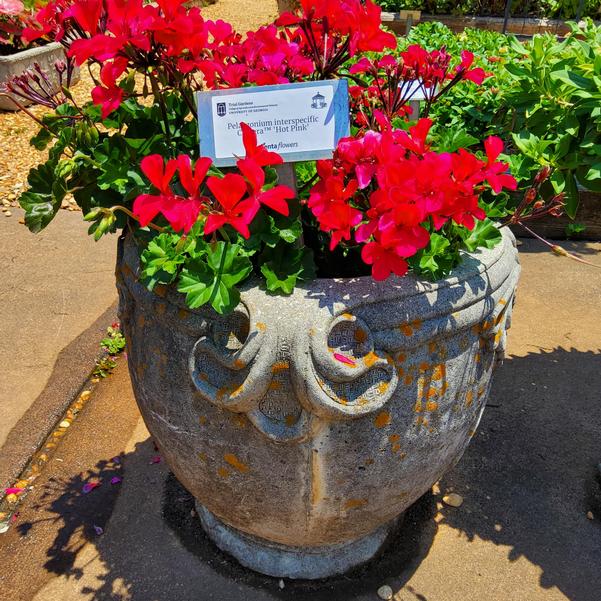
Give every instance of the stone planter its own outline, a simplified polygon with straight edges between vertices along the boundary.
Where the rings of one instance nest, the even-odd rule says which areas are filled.
[[[146,424],[172,471],[195,497],[204,528],[217,545],[254,570],[278,577],[319,578],[341,573],[375,555],[402,513],[458,461],[475,432],[485,404],[494,365],[503,353],[519,271],[515,239],[505,230],[502,243],[493,249],[467,255],[461,267],[448,279],[433,284],[410,277],[377,283],[368,278],[315,280],[287,297],[269,296],[258,287],[248,286],[236,311],[225,318],[209,310],[188,311],[181,295],[166,287],[151,293],[137,282],[137,250],[130,238],[121,239],[117,270],[121,317],[128,343],[128,359],[135,395]],[[336,358],[336,353],[351,359],[352,366]]]
[[[65,56],[63,48],[59,43],[51,43],[43,46],[30,48],[14,54],[6,56],[0,56],[0,84],[6,82],[12,77],[20,75],[29,68],[33,67],[34,63],[38,63],[43,70],[47,72],[58,90],[58,79],[54,67],[56,60],[64,60]],[[0,96],[0,110],[19,110],[14,102],[5,96]],[[72,83],[79,81],[79,68],[76,67],[73,74]],[[19,102],[23,104],[30,104],[20,97],[16,97]]]

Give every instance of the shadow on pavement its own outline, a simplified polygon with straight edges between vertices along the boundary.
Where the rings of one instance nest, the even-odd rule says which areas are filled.
[[[112,478],[121,476],[121,457],[99,462],[94,468],[81,473],[68,480],[50,478],[46,484],[39,501],[33,506],[33,510],[43,510],[46,515],[55,516],[41,518],[45,521],[51,521],[57,525],[58,531],[52,545],[46,552],[47,558],[44,568],[49,572],[78,579],[82,577],[83,571],[75,565],[78,554],[88,541],[98,539],[100,532],[104,530],[112,514],[119,490],[109,484]],[[20,535],[25,538],[41,521],[37,520],[21,523],[16,527]],[[85,486],[100,481],[105,483],[87,494],[83,492]]]
[[[566,240],[562,239],[558,240],[550,239],[550,243],[559,245],[567,251],[574,254],[584,256],[588,255],[587,259],[596,264],[601,264],[601,243],[597,240]],[[518,240],[520,254],[540,254],[545,253],[559,261],[564,261],[565,259],[559,256],[553,257],[553,253],[550,248],[540,241],[533,238],[523,237]]]
[[[497,372],[490,403],[474,441],[456,468],[441,482],[441,489],[452,488],[466,497],[461,509],[442,509],[442,523],[435,523],[436,498],[428,493],[410,509],[386,552],[363,568],[339,578],[315,583],[286,581],[282,590],[277,579],[260,576],[243,568],[215,548],[205,536],[193,511],[193,499],[163,465],[150,465],[155,452],[150,439],[136,445],[135,451],[123,457],[124,475],[119,498],[102,498],[102,487],[84,499],[80,492],[86,477],[78,476],[67,482],[56,482],[48,492],[49,506],[62,526],[47,554],[46,570],[81,582],[77,585],[85,599],[102,600],[159,601],[300,599],[309,601],[374,599],[377,588],[385,582],[399,591],[424,564],[440,524],[450,527],[472,542],[479,539],[509,548],[508,559],[513,562],[522,557],[542,570],[540,585],[544,588],[556,587],[572,601],[595,601],[601,588],[601,492],[596,465],[601,461],[601,354],[561,349],[511,358]],[[94,561],[81,566],[76,557],[81,547],[73,537],[82,531],[85,539],[94,541]],[[106,480],[116,468],[111,463],[98,464],[97,471]],[[445,580],[444,566],[429,566],[433,577]],[[414,599],[429,600],[407,586],[405,590]],[[99,537],[89,524],[105,527],[105,534]],[[586,518],[587,510],[598,516],[593,522]],[[21,524],[23,534],[31,526]],[[59,497],[54,487],[63,488]]]
[[[381,554],[363,566],[341,576],[328,579],[312,581],[285,581],[285,589],[279,590],[279,579],[260,575],[239,565],[236,561],[218,549],[205,534],[194,512],[194,499],[174,476],[170,475],[166,484],[163,514],[167,523],[177,535],[189,551],[224,577],[233,579],[246,588],[271,593],[269,598],[298,599],[310,601],[346,600],[364,598],[373,599],[374,592],[386,581],[395,590],[402,587],[427,554],[438,527],[433,520],[436,511],[436,504],[433,495],[429,493],[420,498],[405,514],[403,521],[394,531]],[[250,593],[245,599],[258,598]]]
[[[513,357],[497,370],[488,407],[481,422],[480,431],[458,466],[441,482],[441,488],[452,486],[455,490],[465,491],[467,511],[443,510],[445,516],[442,523],[460,531],[471,540],[477,538],[509,547],[509,561],[515,561],[522,557],[543,569],[539,584],[544,588],[558,587],[571,601],[595,601],[601,598],[601,481],[597,466],[601,461],[601,353],[587,352],[558,348],[550,352],[531,353],[524,357]],[[596,516],[595,521],[588,520],[586,515],[589,510]]]

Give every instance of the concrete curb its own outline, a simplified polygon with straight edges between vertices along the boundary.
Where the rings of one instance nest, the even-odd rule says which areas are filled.
[[[83,332],[59,353],[53,370],[44,389],[13,428],[0,449],[0,491],[10,485],[20,474],[34,454],[42,444],[68,407],[74,401],[94,367],[95,361],[100,355],[99,343],[105,335],[107,327],[116,320],[117,306],[115,301],[88,329]]]

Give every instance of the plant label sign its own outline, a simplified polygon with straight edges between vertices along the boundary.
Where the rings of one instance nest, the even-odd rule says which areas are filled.
[[[285,162],[294,162],[330,158],[340,139],[349,135],[349,112],[348,85],[346,79],[217,90],[197,93],[198,118],[201,156],[211,157],[217,167],[233,166],[238,158],[243,158],[245,154],[240,123],[244,122],[256,131],[259,144],[265,144],[268,149],[281,154]]]
[[[403,96],[410,99],[411,102],[425,100],[425,96],[423,86],[421,80],[414,80],[416,81],[411,81],[404,92]]]

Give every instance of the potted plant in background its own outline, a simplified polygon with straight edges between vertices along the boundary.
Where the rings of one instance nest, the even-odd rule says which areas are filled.
[[[20,198],[28,228],[37,232],[48,224],[69,191],[82,208],[95,238],[120,231],[117,271],[121,317],[128,344],[128,360],[136,398],[148,428],[172,470],[196,498],[203,525],[213,540],[248,567],[277,576],[317,578],[340,573],[376,554],[400,515],[459,459],[476,428],[485,403],[494,364],[503,352],[519,270],[513,236],[501,225],[561,211],[561,194],[546,202],[537,196],[547,172],[542,172],[516,211],[509,209],[502,191],[516,186],[501,157],[502,141],[490,136],[476,153],[465,149],[453,138],[430,137],[431,120],[411,121],[407,104],[418,85],[431,106],[454,85],[478,85],[487,75],[468,53],[453,58],[443,49],[429,52],[415,45],[398,55],[395,37],[380,28],[380,10],[370,0],[304,1],[301,9],[242,37],[223,21],[205,21],[197,8],[184,8],[178,0],[140,1],[60,0],[38,13],[35,28],[48,36],[57,31],[71,61],[88,64],[95,81],[91,103],[76,105],[67,89],[43,100],[54,109],[40,119],[40,132],[31,142],[38,148],[50,147],[49,160],[29,172],[29,188]],[[261,144],[251,126],[240,124],[245,152],[233,169],[220,170],[199,153],[194,95],[198,90],[345,77],[351,82],[352,136],[341,140],[331,159],[296,165],[299,193],[278,181],[282,158]]]
[[[30,71],[32,76],[28,82],[34,84],[31,93],[37,87],[41,88],[37,99],[38,104],[49,91],[57,93],[62,85],[69,87],[79,80],[79,69],[71,69],[65,58],[63,47],[56,41],[50,42],[38,37],[38,43],[30,44],[32,39],[28,37],[27,25],[31,15],[31,6],[28,10],[21,0],[0,0],[0,110],[19,110],[19,105],[26,106],[35,102],[34,98],[25,98],[21,92],[19,77],[26,71]],[[3,85],[12,80],[11,89],[4,89]],[[54,67],[58,61],[59,69]]]

